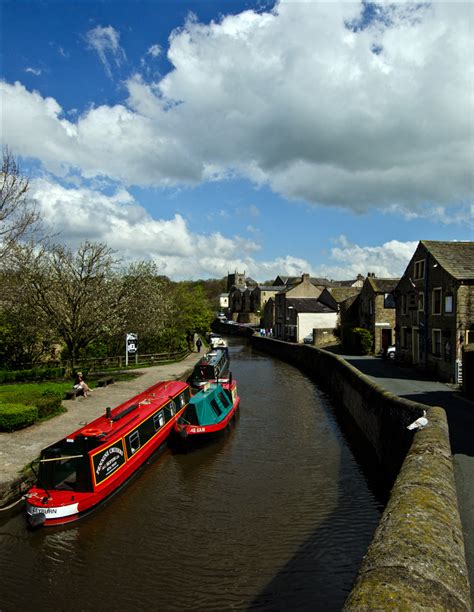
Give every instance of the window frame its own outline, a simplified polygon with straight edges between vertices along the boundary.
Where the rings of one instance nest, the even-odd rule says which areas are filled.
[[[425,267],[426,261],[425,259],[421,259],[414,262],[414,267],[413,274],[414,280],[419,280],[424,279],[425,273]]]
[[[129,439],[130,448],[132,455],[136,453],[141,447],[140,434],[138,429],[136,430],[130,434]],[[138,446],[135,446],[135,442],[138,442]]]
[[[432,331],[432,341],[431,352],[432,356],[436,357],[441,359],[443,355],[442,354],[442,330],[438,328],[433,328]],[[435,338],[435,336],[439,336],[439,352],[435,352],[436,343]]]
[[[444,313],[449,315],[454,314],[454,294],[451,292],[447,292],[449,293],[445,293],[443,302],[444,304]],[[451,308],[449,311],[447,308],[447,300],[450,299],[451,301]]]
[[[432,310],[431,314],[434,315],[441,315],[442,313],[443,298],[442,291],[442,287],[436,287],[432,289]],[[435,311],[436,301],[435,295],[436,295],[439,294],[439,311]]]

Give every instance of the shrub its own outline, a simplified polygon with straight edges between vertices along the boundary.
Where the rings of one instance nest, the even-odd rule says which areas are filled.
[[[0,431],[7,431],[9,432],[27,427],[33,424],[38,418],[38,410],[36,406],[29,406],[17,403],[5,403],[0,405]]]
[[[35,402],[36,406],[38,410],[38,417],[41,419],[62,412],[62,397],[60,393],[56,391],[47,389],[42,394]]]
[[[351,328],[345,336],[345,350],[346,350],[354,354],[362,355],[366,355],[370,353],[372,349],[373,341],[372,333],[368,330],[363,328]]]
[[[20,370],[4,370],[0,371],[0,383],[29,382],[55,379],[59,379],[63,377],[65,372],[65,368],[57,367],[44,367],[42,368],[35,368]]]

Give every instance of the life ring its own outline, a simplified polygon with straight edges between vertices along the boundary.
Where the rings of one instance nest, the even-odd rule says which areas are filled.
[[[86,428],[88,429],[84,429],[82,433],[86,436],[98,436],[104,433],[103,432],[101,429],[97,428]]]

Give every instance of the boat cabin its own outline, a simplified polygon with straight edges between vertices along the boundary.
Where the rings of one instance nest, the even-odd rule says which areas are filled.
[[[48,491],[54,490],[59,491],[91,492],[113,475],[119,473],[122,466],[134,459],[135,454],[153,440],[157,439],[169,421],[175,420],[176,416],[190,400],[191,392],[187,385],[179,394],[172,396],[167,395],[161,399],[158,384],[157,392],[143,399],[120,406],[118,410],[110,410],[90,424],[67,437],[44,449],[40,455],[38,478],[36,487]]]
[[[220,347],[211,351],[201,358],[194,368],[193,372],[188,380],[192,387],[199,389],[203,387],[208,382],[212,382],[227,381],[229,377],[229,373],[230,361],[227,347]]]

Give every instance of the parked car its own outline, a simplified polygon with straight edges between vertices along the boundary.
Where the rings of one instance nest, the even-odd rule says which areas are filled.
[[[395,360],[396,358],[396,346],[394,345],[388,347],[385,354],[385,358],[391,360]]]
[[[313,344],[313,334],[312,332],[308,334],[303,338],[304,345],[305,344]]]

